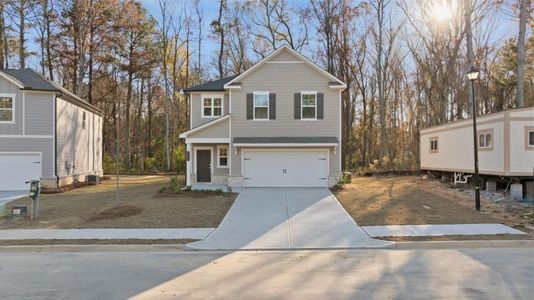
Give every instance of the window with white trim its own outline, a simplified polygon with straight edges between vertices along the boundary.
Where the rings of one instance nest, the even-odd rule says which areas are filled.
[[[14,122],[14,96],[2,95],[0,95],[0,123],[4,122],[9,123]]]
[[[534,130],[528,130],[528,146],[530,147],[534,147]]]
[[[438,138],[436,137],[431,137],[430,140],[430,151],[431,153],[435,153],[438,152]]]
[[[209,118],[213,118],[222,116],[223,105],[223,101],[221,96],[216,96],[212,97],[203,97],[202,100],[202,117]]]
[[[482,132],[484,133],[479,133],[479,148],[481,149],[485,149],[492,148],[492,136],[491,132]]]
[[[221,168],[227,168],[228,166],[228,147],[226,146],[219,146],[218,149],[218,167]]]
[[[254,120],[268,120],[269,118],[269,93],[267,92],[254,92],[253,107]]]
[[[314,92],[301,92],[301,119],[306,120],[316,120],[317,116],[317,94]]]

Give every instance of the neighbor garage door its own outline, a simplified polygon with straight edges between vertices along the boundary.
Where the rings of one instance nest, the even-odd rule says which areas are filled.
[[[42,177],[41,154],[25,154],[21,153],[13,154],[4,154],[0,153],[0,190],[25,190],[29,189],[29,185],[24,182],[31,180],[38,180]]]
[[[328,150],[244,150],[242,154],[243,174],[245,187],[327,187],[328,182],[327,178],[328,168]]]

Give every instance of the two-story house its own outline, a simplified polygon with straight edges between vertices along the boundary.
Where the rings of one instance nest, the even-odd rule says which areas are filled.
[[[342,175],[341,164],[341,92],[346,88],[346,84],[289,47],[283,46],[241,74],[191,87],[184,90],[190,98],[190,130],[180,135],[187,145],[187,159],[186,184],[209,183],[234,187],[326,187],[335,185]]]
[[[0,191],[8,191],[27,190],[29,186],[26,181],[40,179],[44,188],[55,188],[86,180],[87,175],[102,175],[102,112],[82,99],[30,69],[0,69]]]

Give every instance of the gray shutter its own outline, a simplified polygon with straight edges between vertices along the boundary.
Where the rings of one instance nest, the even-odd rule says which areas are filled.
[[[271,120],[275,120],[276,118],[276,94],[272,93],[270,93],[269,96],[269,119]]]
[[[246,96],[246,106],[247,118],[248,120],[252,120],[253,118],[253,95],[252,93],[248,93]]]
[[[294,119],[301,119],[301,94],[299,93],[295,93],[294,96]]]
[[[318,93],[317,96],[317,119],[323,119],[324,117],[324,94],[322,93]]]

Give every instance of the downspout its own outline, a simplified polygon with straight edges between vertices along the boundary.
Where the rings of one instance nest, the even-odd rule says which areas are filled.
[[[56,185],[59,189],[59,185],[60,179],[58,175],[57,152],[57,100],[58,96],[62,96],[62,92],[58,92],[54,100],[54,150],[54,171],[56,178]]]

